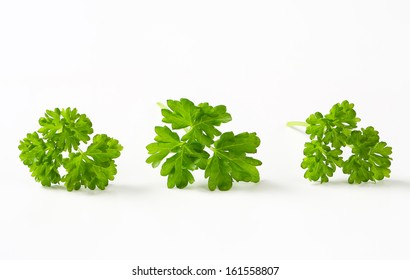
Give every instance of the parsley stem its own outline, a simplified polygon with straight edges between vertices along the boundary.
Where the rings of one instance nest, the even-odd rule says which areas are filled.
[[[291,121],[293,122],[289,122],[288,121],[287,126],[291,127],[296,126],[301,126],[305,127],[309,126],[309,124],[305,122],[295,121]]]
[[[83,152],[79,147],[78,150],[80,153],[82,157],[86,162],[93,163],[93,162],[85,152]]]
[[[79,147],[78,150],[79,152],[83,158],[87,158],[87,156]]]
[[[161,102],[157,102],[157,105],[162,109],[168,109],[168,107],[162,103]]]

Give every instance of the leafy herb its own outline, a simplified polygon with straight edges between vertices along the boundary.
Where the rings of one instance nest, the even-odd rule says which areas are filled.
[[[147,146],[149,156],[146,161],[154,167],[158,167],[164,159],[165,161],[161,168],[161,176],[168,176],[168,188],[176,187],[181,189],[195,182],[193,171],[200,169],[205,170],[205,176],[208,180],[208,188],[213,191],[217,188],[224,191],[232,188],[233,181],[256,182],[260,180],[259,173],[256,167],[263,163],[247,155],[257,153],[257,148],[260,144],[260,140],[255,133],[244,132],[236,135],[232,132],[221,133],[216,127],[233,120],[223,105],[213,107],[206,103],[195,105],[192,101],[183,98],[179,100],[167,100],[168,107],[162,106],[163,122],[171,125],[172,131],[168,126],[159,126],[155,127],[156,136],[155,141]],[[172,130],[181,131],[182,128],[182,137]]]
[[[338,167],[342,168],[342,172],[349,175],[348,182],[352,184],[380,180],[390,177],[390,172],[392,148],[387,146],[387,143],[380,141],[379,132],[372,127],[357,129],[357,124],[361,120],[355,116],[354,104],[344,101],[341,103],[335,104],[331,109],[329,114],[324,116],[319,112],[314,113],[307,118],[306,122],[289,122],[288,126],[306,126],[306,133],[310,136],[311,142],[305,143],[304,153],[305,157],[302,162],[301,167],[306,170],[304,177],[312,181],[328,182]],[[345,160],[341,156],[343,152],[342,147],[351,148],[352,155]]]
[[[120,153],[123,148],[116,139],[111,138],[104,134],[98,134],[93,137],[92,142],[84,152],[79,147],[81,143],[87,143],[90,139],[90,135],[93,133],[92,124],[85,114],[79,114],[77,110],[69,108],[61,110],[57,108],[53,111],[47,110],[45,116],[39,119],[39,123],[41,127],[37,132],[29,133],[24,139],[20,141],[19,150],[21,151],[20,158],[24,164],[28,166],[33,177],[44,186],[50,186],[64,181],[67,191],[78,190],[83,186],[93,190],[97,187],[103,191],[110,181],[114,180],[114,176],[117,172],[116,165],[114,159],[119,157]],[[64,167],[66,171],[65,175],[61,176],[59,171],[60,167]]]

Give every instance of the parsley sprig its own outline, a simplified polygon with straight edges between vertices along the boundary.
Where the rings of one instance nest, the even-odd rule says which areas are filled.
[[[257,166],[261,166],[262,162],[247,155],[257,153],[257,148],[260,144],[260,140],[256,133],[245,132],[238,134],[231,132],[220,133],[217,127],[232,120],[231,116],[223,105],[213,107],[207,103],[201,103],[196,105],[190,100],[183,98],[179,100],[167,100],[167,106],[160,104],[164,123],[171,124],[171,129],[167,126],[159,126],[155,127],[156,136],[155,141],[146,147],[150,156],[145,160],[155,168],[164,160],[160,174],[168,177],[167,188],[184,188],[195,181],[193,171],[200,169],[205,170],[205,178],[208,178],[208,186],[211,191],[218,189],[224,191],[231,189],[234,181],[259,182],[260,178]],[[176,131],[182,132],[179,135]]]
[[[19,150],[21,151],[20,158],[24,164],[28,166],[33,177],[44,186],[50,186],[54,184],[64,183],[68,191],[78,190],[83,186],[92,190],[96,188],[104,190],[110,181],[114,180],[114,176],[117,172],[116,165],[114,159],[119,157],[123,148],[116,139],[111,138],[104,134],[98,134],[93,137],[92,142],[84,152],[80,148],[80,143],[86,143],[91,140],[90,136],[93,132],[91,120],[84,114],[79,114],[77,110],[69,108],[61,110],[57,108],[54,110],[47,110],[45,116],[39,119],[39,123],[41,127],[35,132],[27,134],[26,138],[20,141]],[[65,175],[59,174],[62,166],[66,171]]]
[[[306,132],[312,141],[305,143],[304,153],[305,157],[301,163],[301,167],[306,170],[304,177],[312,181],[328,182],[338,167],[342,169],[343,173],[348,174],[348,182],[351,184],[355,183],[359,184],[363,182],[382,180],[390,177],[390,172],[392,148],[388,146],[386,142],[380,141],[379,132],[375,130],[372,126],[365,128],[357,129],[357,124],[361,120],[355,116],[354,104],[345,100],[341,103],[335,104],[331,109],[329,113],[325,115],[319,112],[310,115],[305,122],[289,122],[287,126],[306,126]],[[351,156],[346,160],[342,157],[343,151],[343,147],[351,148]]]

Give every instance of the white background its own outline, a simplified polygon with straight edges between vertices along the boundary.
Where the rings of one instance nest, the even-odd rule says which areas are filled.
[[[0,2],[0,64],[1,122],[0,259],[186,259],[251,259],[408,259],[410,255],[410,202],[410,178],[408,167],[410,135],[408,131],[410,78],[410,4],[406,1],[114,1],[16,1]],[[256,131],[262,140],[257,156],[262,162],[260,184],[236,184],[230,192],[208,191],[202,172],[196,171],[196,183],[183,190],[166,188],[166,179],[144,161],[148,155],[144,147],[154,139],[154,126],[161,124],[161,114],[155,102],[183,97],[213,105],[225,104],[234,121],[221,127],[222,131]],[[38,129],[38,120],[47,108],[74,106],[91,119],[96,133],[106,133],[120,140],[124,147],[123,154],[117,162],[119,171],[115,181],[104,191],[83,190],[69,193],[62,187],[45,188],[31,178],[27,167],[20,162],[17,146],[26,133]],[[346,99],[354,103],[362,126],[373,125],[393,149],[392,178],[376,184],[348,185],[344,174],[337,173],[331,183],[322,185],[305,180],[300,165],[304,143],[309,138],[298,131],[284,126],[288,120],[302,120],[315,111],[327,112],[333,104]]]

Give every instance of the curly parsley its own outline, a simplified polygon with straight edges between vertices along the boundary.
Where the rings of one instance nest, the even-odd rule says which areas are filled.
[[[79,147],[81,143],[86,143],[91,139],[90,136],[93,133],[92,124],[85,114],[79,114],[76,109],[69,108],[61,110],[57,108],[53,111],[47,110],[45,116],[39,119],[39,123],[41,127],[37,132],[29,133],[24,139],[20,141],[19,150],[21,151],[20,158],[24,164],[28,166],[33,177],[44,186],[50,186],[54,184],[64,183],[68,191],[78,190],[83,186],[92,190],[96,188],[104,190],[111,180],[114,180],[117,170],[114,159],[119,157],[123,148],[116,139],[111,138],[104,134],[98,134],[93,137],[92,142],[84,152]],[[66,174],[62,176],[59,171],[60,167],[64,167]]]
[[[328,114],[324,115],[318,111],[307,118],[306,122],[289,122],[288,126],[306,126],[306,133],[310,136],[311,142],[305,143],[304,153],[305,157],[301,163],[301,167],[306,170],[304,177],[312,181],[328,182],[338,167],[342,169],[343,173],[349,175],[348,180],[349,184],[381,180],[390,177],[390,172],[392,148],[388,146],[386,142],[380,141],[379,132],[372,127],[357,129],[357,124],[361,120],[355,116],[354,104],[344,101],[333,106]],[[351,149],[351,156],[345,161],[342,156],[343,152],[342,147],[347,147]]]

